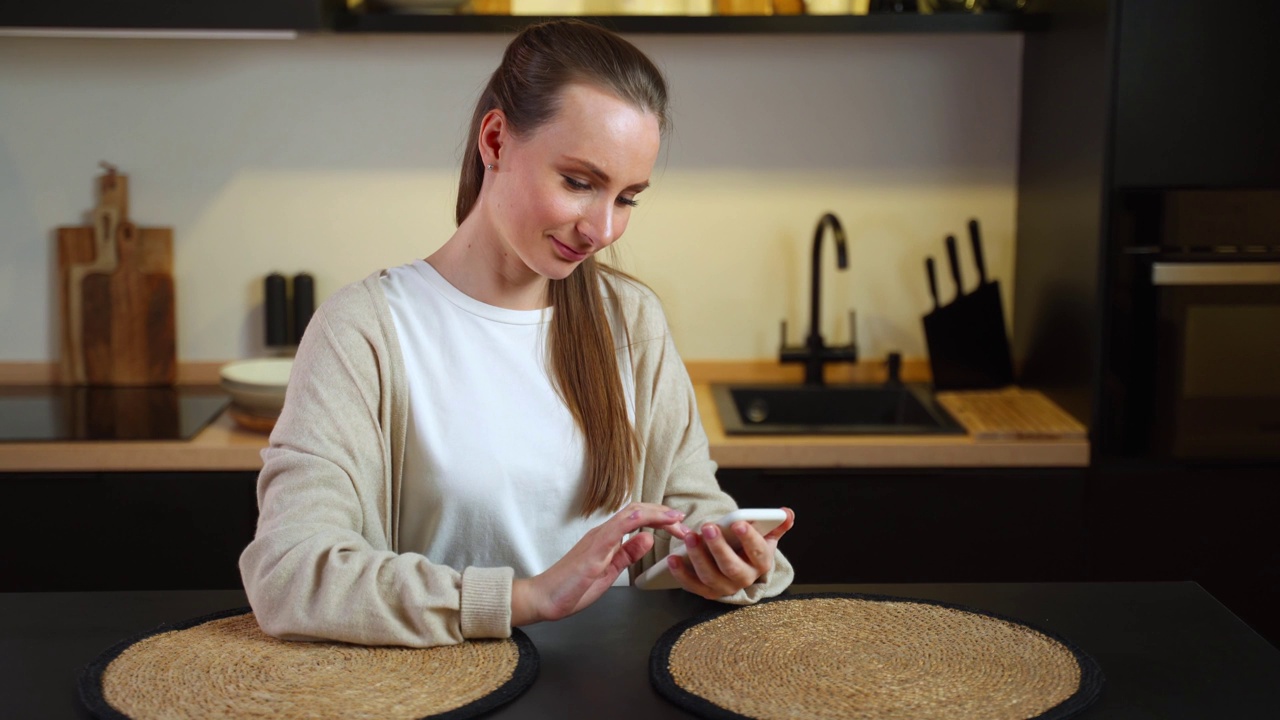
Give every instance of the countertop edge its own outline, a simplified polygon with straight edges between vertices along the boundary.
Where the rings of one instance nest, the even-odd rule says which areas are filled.
[[[711,396],[710,383],[700,380],[694,383],[701,421],[708,438],[710,458],[721,468],[965,468],[988,467],[1087,467],[1091,453],[1088,441],[975,441],[968,436],[905,437],[901,436],[828,437],[806,436],[726,437]],[[268,446],[268,436],[239,428],[225,411],[190,441],[146,441],[26,442],[0,443],[0,472],[257,472],[262,468],[261,451]]]

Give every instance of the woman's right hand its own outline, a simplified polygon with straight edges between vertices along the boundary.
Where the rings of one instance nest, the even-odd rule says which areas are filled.
[[[681,523],[685,513],[658,504],[634,502],[628,505],[602,524],[592,529],[560,560],[544,572],[532,578],[513,580],[511,607],[511,622],[514,627],[566,617],[587,607],[600,597],[626,568],[643,557],[651,549],[654,540],[651,533],[638,533],[624,543],[624,536],[643,527],[664,530],[682,540],[690,530]]]

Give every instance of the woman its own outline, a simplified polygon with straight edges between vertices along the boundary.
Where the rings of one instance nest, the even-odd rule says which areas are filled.
[[[510,627],[565,617],[588,606],[608,588],[663,560],[687,591],[728,602],[748,603],[784,590],[793,572],[775,547],[794,517],[764,537],[744,523],[737,526],[743,550],[735,553],[712,524],[690,530],[737,507],[717,486],[690,384],[655,296],[637,282],[596,262],[593,255],[621,237],[637,197],[648,185],[666,121],[667,93],[660,73],[640,51],[611,32],[573,20],[531,26],[513,40],[476,106],[462,170],[454,236],[425,260],[390,269],[341,290],[318,309],[298,350],[286,403],[271,439],[258,484],[260,516],[257,534],[239,562],[246,590],[262,628],[276,637],[422,647],[511,634]],[[675,537],[689,548],[687,561],[664,560]]]

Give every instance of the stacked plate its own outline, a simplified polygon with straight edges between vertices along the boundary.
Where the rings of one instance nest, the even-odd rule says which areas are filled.
[[[232,398],[230,409],[231,417],[239,424],[248,429],[260,432],[271,432],[283,406],[289,377],[293,362],[292,358],[263,358],[231,362],[220,369],[221,386]]]

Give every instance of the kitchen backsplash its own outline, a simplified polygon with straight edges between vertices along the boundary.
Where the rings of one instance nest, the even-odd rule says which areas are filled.
[[[262,348],[262,277],[269,272],[314,274],[318,299],[374,270],[429,254],[451,234],[457,162],[470,107],[505,45],[505,36],[307,37],[293,41],[221,41],[0,39],[0,361],[52,361],[58,357],[53,228],[84,223],[100,159],[114,163],[131,177],[131,217],[141,224],[173,226],[178,352],[183,361],[221,360],[256,354]],[[632,36],[668,72],[673,98],[673,129],[618,252],[619,265],[648,282],[662,296],[679,349],[688,359],[757,359],[776,355],[780,321],[787,318],[793,343],[805,332],[812,233],[820,214],[834,210],[849,234],[850,269],[837,273],[830,246],[824,251],[824,332],[833,343],[848,341],[847,310],[858,311],[858,344],[867,359],[895,350],[917,357],[925,352],[920,317],[930,306],[922,258],[939,252],[945,234],[962,234],[968,217],[982,219],[990,274],[1000,280],[1011,313],[1021,37],[1002,34],[963,36]]]

